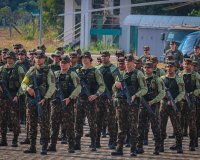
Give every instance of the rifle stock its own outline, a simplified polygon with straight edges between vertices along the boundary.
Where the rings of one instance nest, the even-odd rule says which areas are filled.
[[[171,102],[173,110],[176,112],[178,112],[178,109],[175,102],[174,101],[174,100],[168,88],[164,89],[166,90],[168,100]]]

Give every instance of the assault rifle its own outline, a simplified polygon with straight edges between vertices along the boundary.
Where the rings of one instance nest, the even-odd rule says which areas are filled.
[[[130,106],[131,104],[131,97],[127,86],[126,83],[122,77],[120,73],[118,68],[117,68],[113,71],[113,75],[114,75],[118,76],[119,80],[121,83],[122,87],[122,91],[125,95],[127,99],[127,102]]]
[[[176,104],[168,88],[165,88],[167,95],[168,100],[171,102],[173,110],[176,112],[178,111]]]
[[[37,83],[36,77],[34,74],[32,77],[33,83],[33,87],[35,92],[35,96],[32,102],[33,102],[33,104],[37,107],[38,115],[39,117],[43,115],[43,111],[42,107],[39,103],[41,99],[41,95],[39,87]]]
[[[12,107],[16,107],[17,105],[17,103],[13,101],[13,98],[11,94],[7,88],[7,85],[5,81],[3,79],[0,83],[0,87],[1,87],[3,94],[2,92],[3,96],[6,96],[10,102],[12,106]]]
[[[84,93],[87,95],[88,98],[91,94],[87,86],[87,85],[83,79],[81,79],[80,82],[82,88]]]
[[[60,86],[59,77],[56,81],[56,99],[55,99],[52,101],[59,99],[59,100],[61,103],[62,109],[65,111],[67,108],[64,98],[64,96]]]
[[[155,116],[155,114],[151,108],[151,107],[148,103],[144,98],[145,97],[141,97],[141,102],[142,106],[144,106],[150,114],[150,115]]]
[[[188,93],[185,92],[185,99],[188,105],[188,108],[191,109],[192,107],[192,103],[190,98],[188,94]]]

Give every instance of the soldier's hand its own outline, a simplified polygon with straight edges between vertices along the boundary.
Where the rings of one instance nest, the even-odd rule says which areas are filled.
[[[14,102],[17,102],[18,101],[18,97],[16,95],[13,99]]]
[[[119,81],[115,82],[115,84],[116,88],[121,89],[122,87],[121,82],[117,82]]]
[[[35,93],[34,89],[30,88],[28,88],[27,91],[30,96],[35,97]]]
[[[92,101],[96,99],[97,97],[97,95],[93,94],[95,95],[92,95],[88,97],[89,101]]]
[[[38,103],[43,106],[45,102],[45,99],[43,99]]]
[[[69,98],[66,98],[65,101],[66,106],[69,104],[70,100]]]
[[[131,103],[134,102],[134,101],[136,97],[134,94],[131,98]]]
[[[150,107],[153,103],[151,102],[153,101],[150,101],[148,103]]]

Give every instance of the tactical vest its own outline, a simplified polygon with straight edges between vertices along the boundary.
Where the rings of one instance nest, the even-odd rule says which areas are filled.
[[[128,73],[125,73],[124,78],[126,84],[128,88],[130,95],[133,95],[138,91],[139,87],[139,83],[137,77],[138,70],[136,69],[134,69],[134,70]]]
[[[70,96],[73,91],[75,87],[73,83],[73,81],[71,77],[71,71],[68,71],[68,72],[64,74],[60,73],[60,71],[59,71],[55,73],[56,78],[56,82],[57,84],[59,80],[59,82],[60,88],[65,98]]]
[[[164,81],[165,87],[168,88],[174,100],[178,95],[179,93],[179,88],[177,83],[176,78],[171,78],[165,77],[163,81]]]
[[[184,73],[183,78],[185,85],[185,89],[187,93],[193,92],[196,88],[196,77],[194,73],[192,74],[185,74]]]
[[[155,68],[157,69],[153,71],[153,74],[159,77],[161,76],[160,73],[160,69],[159,68]]]
[[[154,99],[158,94],[158,88],[156,80],[157,76],[154,76],[153,74],[153,76],[146,79],[146,83],[148,88],[148,92],[147,93],[144,97],[146,101],[150,101]]]
[[[16,63],[16,65],[21,66],[24,70],[25,73],[27,73],[27,72],[31,66],[30,62],[29,62],[26,58],[24,62],[20,62],[19,59]]]
[[[20,66],[14,65],[14,68],[8,68],[4,65],[3,67],[2,65],[2,69],[0,73],[0,79],[5,81],[7,85],[8,86],[6,86],[8,90],[9,90],[13,97],[14,96],[15,96],[18,91],[20,87],[19,76],[18,71],[18,67]]]
[[[33,87],[34,84],[32,79],[31,76],[35,76],[36,77],[36,81],[37,85],[39,88],[41,92],[42,97],[44,97],[49,87],[48,83],[48,79],[47,76],[49,71],[49,67],[47,66],[41,68],[39,69],[34,68],[36,67],[31,68],[33,69],[31,74],[30,75],[30,85],[32,85]]]
[[[86,83],[87,87],[90,92],[90,94],[95,94],[97,91],[98,87],[98,83],[97,83],[95,74],[96,68],[92,68],[88,69],[82,69],[78,70],[78,75],[80,79],[80,81],[84,81]],[[86,95],[83,90],[83,88],[82,88],[80,96],[83,97],[87,96]]]
[[[111,66],[102,66],[104,67],[100,68],[100,72],[101,72],[103,76],[104,82],[110,93],[112,93],[112,87],[115,82],[115,80],[111,72],[110,67]]]

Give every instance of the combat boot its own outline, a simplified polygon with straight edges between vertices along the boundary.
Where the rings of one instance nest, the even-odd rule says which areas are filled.
[[[144,152],[143,146],[142,148],[137,148],[136,153],[139,154],[143,154]]]
[[[14,137],[12,141],[12,145],[10,146],[14,147],[18,147],[18,135],[14,135]]]
[[[95,138],[91,138],[91,151],[96,151],[96,142]]]
[[[85,137],[90,137],[90,132],[89,132],[85,134]]]
[[[96,140],[96,148],[101,148],[100,139],[99,135]]]
[[[25,153],[36,153],[36,149],[35,145],[31,145],[28,149],[23,152]]]
[[[81,150],[81,138],[80,137],[76,137],[75,140],[74,150]]]
[[[69,146],[68,151],[68,153],[75,153],[74,148],[73,146]]]
[[[170,150],[177,150],[177,144],[174,144],[174,145],[170,147]]]
[[[2,135],[2,140],[1,138],[0,146],[8,146],[7,141],[6,135]]]
[[[135,145],[133,145],[132,147],[131,145],[131,149],[130,152],[131,150],[130,155],[132,157],[136,157],[137,155],[137,151]]]
[[[182,146],[182,142],[178,142],[177,145],[177,153],[178,153],[182,154],[183,152]]]
[[[61,144],[67,144],[67,137],[65,136],[63,136],[61,142]]]
[[[42,148],[41,155],[47,155],[47,151],[48,143],[44,142],[46,143],[43,143]]]
[[[56,152],[56,145],[54,144],[50,144],[47,150],[48,151],[52,152]]]
[[[112,152],[111,153],[112,156],[122,156],[123,154],[123,153],[122,149],[119,149],[119,147],[116,151]]]
[[[171,139],[175,138],[175,134],[173,132],[173,135],[167,137]]]
[[[161,145],[157,144],[153,153],[155,155],[159,155],[160,147],[160,146]]]
[[[189,150],[191,151],[195,151],[195,144],[194,140],[191,140],[189,146]]]
[[[30,140],[27,138],[23,140],[19,143],[23,145],[24,144],[30,144]]]

